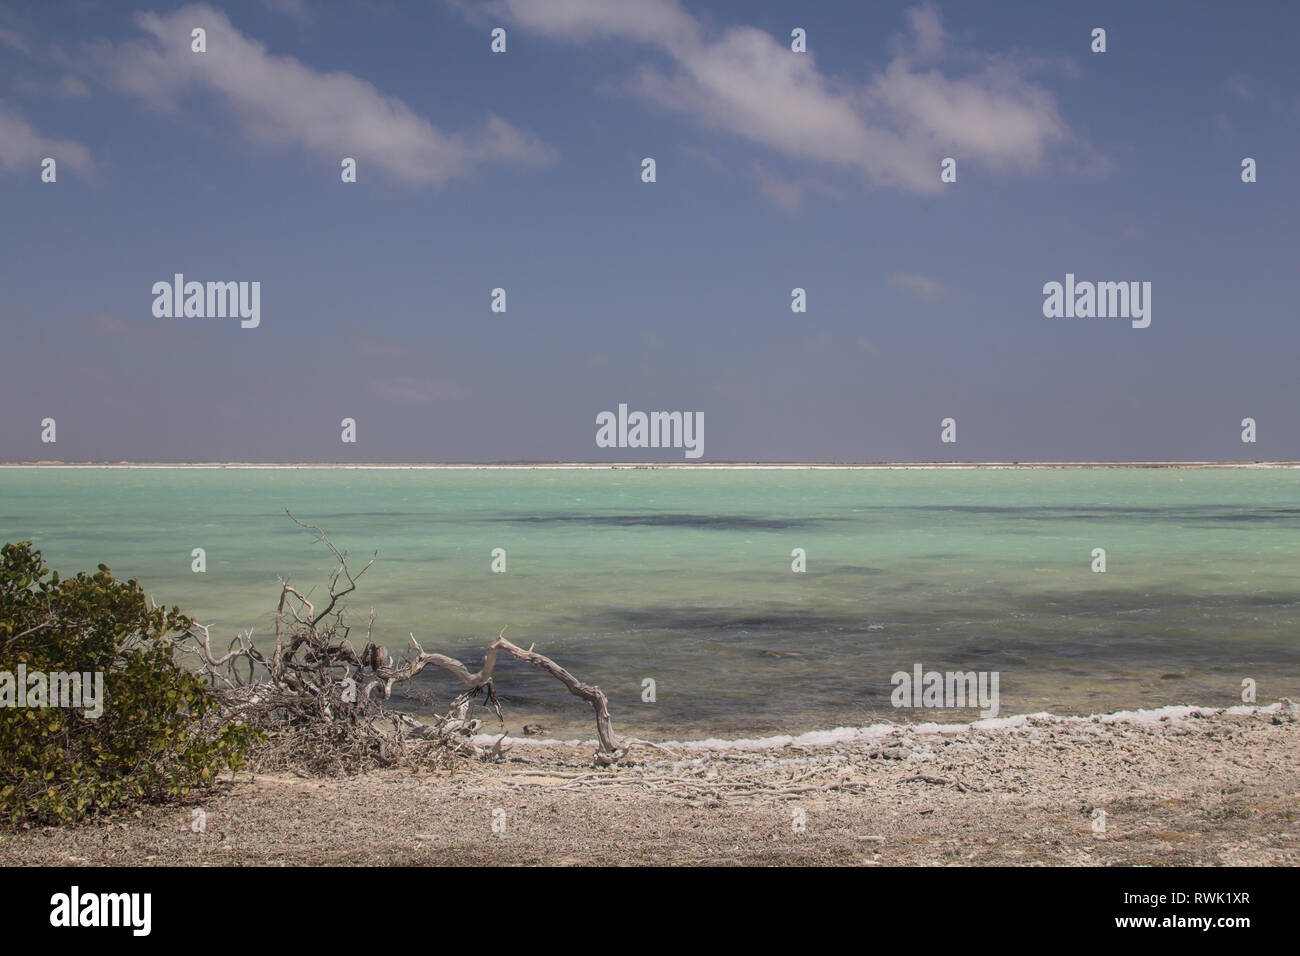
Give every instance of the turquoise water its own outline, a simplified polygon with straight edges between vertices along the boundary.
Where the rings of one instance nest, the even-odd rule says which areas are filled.
[[[927,669],[999,671],[1002,714],[1041,711],[1084,713],[1179,703],[1239,704],[1242,678],[1256,679],[1261,703],[1300,694],[1300,471],[1160,469],[896,471],[368,470],[0,469],[0,540],[35,540],[51,565],[66,573],[105,563],[120,577],[136,577],[160,603],[178,604],[224,639],[247,627],[268,636],[281,574],[322,594],[330,556],[283,513],[321,525],[360,564],[379,551],[350,606],[360,630],[373,604],[377,640],[398,650],[412,631],[427,650],[443,650],[475,666],[501,627],[516,644],[530,644],[609,693],[616,729],[669,737],[790,732],[892,719],[971,719],[973,711],[900,711],[890,707],[890,674],[919,662]],[[557,733],[590,735],[589,712],[550,678],[510,661],[498,669],[498,688],[514,728],[529,718]],[[409,707],[428,711],[455,693],[454,679],[440,673],[421,678]],[[191,572],[192,548],[206,549],[207,573]],[[1091,572],[1093,548],[1107,550],[1107,573]],[[506,549],[507,572],[490,571],[492,549]],[[807,553],[807,573],[791,573],[793,548]],[[644,678],[656,681],[656,702],[641,701]]]

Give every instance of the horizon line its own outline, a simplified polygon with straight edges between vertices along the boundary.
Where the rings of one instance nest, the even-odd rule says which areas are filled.
[[[1138,460],[1056,461],[950,461],[819,462],[797,461],[639,462],[528,461],[504,462],[279,462],[233,461],[228,462],[80,461],[38,460],[0,462],[0,468],[29,468],[252,469],[298,469],[523,470],[537,469],[614,470],[765,470],[940,469],[1037,469],[1142,468],[1300,468],[1300,461],[1142,461]]]

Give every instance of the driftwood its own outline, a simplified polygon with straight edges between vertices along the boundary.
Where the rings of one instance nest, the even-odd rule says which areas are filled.
[[[268,742],[255,764],[265,768],[289,767],[320,773],[357,772],[373,767],[461,756],[500,757],[506,727],[492,677],[500,652],[542,669],[591,706],[595,714],[598,743],[595,760],[604,766],[621,760],[636,741],[618,737],[613,730],[606,695],[597,687],[582,682],[547,656],[514,645],[501,634],[487,648],[482,666],[475,673],[454,657],[426,651],[411,633],[409,654],[398,660],[371,640],[375,613],[372,608],[362,649],[358,654],[349,639],[352,628],[344,622],[343,599],[357,589],[357,582],[375,559],[353,574],[346,557],[318,526],[305,524],[286,511],[295,523],[315,532],[337,561],[328,581],[328,595],[318,611],[309,596],[282,578],[275,619],[275,647],[267,653],[256,647],[251,629],[237,636],[221,657],[212,651],[210,627],[196,624],[183,638],[183,649],[198,657],[200,671],[212,685],[219,704],[217,721],[238,721],[266,732]],[[386,706],[394,686],[412,679],[430,665],[450,672],[465,686],[446,712],[426,722]],[[491,748],[479,747],[472,738],[482,730],[483,721],[470,715],[476,702],[489,708],[503,730]]]
[[[606,696],[598,687],[580,682],[573,675],[550,659],[533,651],[534,645],[525,651],[499,635],[489,649],[489,655],[494,655],[497,649],[502,650],[521,661],[535,665],[561,681],[572,694],[588,702],[595,713],[598,741],[597,762],[603,764],[615,763],[624,756],[634,741],[620,739],[614,734]]]

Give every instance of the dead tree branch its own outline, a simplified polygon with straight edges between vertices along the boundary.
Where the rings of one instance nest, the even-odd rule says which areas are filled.
[[[631,743],[616,736],[613,730],[606,696],[598,687],[580,682],[572,674],[549,658],[537,653],[531,647],[526,652],[503,637],[504,630],[489,648],[489,654],[493,654],[499,648],[519,660],[541,668],[563,683],[572,694],[588,702],[595,713],[599,746],[596,756],[597,763],[608,764],[618,762],[627,752]]]
[[[486,650],[482,666],[475,672],[454,657],[425,651],[411,633],[408,652],[398,660],[372,641],[374,609],[370,613],[364,646],[359,654],[349,641],[350,627],[344,620],[344,599],[357,589],[357,580],[372,566],[375,556],[354,574],[344,551],[335,546],[320,527],[302,522],[285,509],[287,515],[327,547],[337,563],[328,578],[328,595],[319,611],[308,595],[283,578],[275,615],[274,648],[259,649],[250,630],[236,636],[222,655],[213,651],[209,626],[195,624],[183,637],[183,649],[198,657],[200,673],[210,682],[219,703],[217,721],[238,721],[265,732],[267,744],[253,764],[263,769],[290,767],[315,773],[359,772],[372,767],[470,756],[499,757],[506,726],[492,678],[500,651],[548,672],[594,709],[599,744],[595,760],[603,765],[619,761],[636,741],[619,739],[613,732],[606,695],[597,687],[583,683],[548,657],[518,647],[500,635]],[[411,680],[430,666],[452,673],[464,687],[444,713],[424,721],[386,706],[395,686]],[[501,737],[486,751],[473,740],[484,724],[471,713],[476,704],[490,709],[502,727]]]

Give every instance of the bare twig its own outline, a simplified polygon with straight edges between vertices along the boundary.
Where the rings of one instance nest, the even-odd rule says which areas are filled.
[[[409,652],[398,660],[372,641],[375,612],[371,607],[363,650],[358,654],[349,641],[343,603],[375,558],[354,574],[343,551],[334,545],[320,527],[302,522],[286,510],[286,514],[301,527],[312,530],[333,555],[336,565],[328,577],[328,597],[319,611],[309,596],[283,578],[275,615],[274,647],[265,653],[254,643],[251,629],[236,636],[222,656],[213,653],[209,626],[195,624],[186,635],[186,649],[199,656],[201,671],[217,691],[221,720],[242,722],[266,732],[268,740],[260,762],[262,768],[283,767],[320,773],[357,772],[372,766],[456,756],[502,757],[505,724],[493,677],[499,651],[549,672],[594,709],[599,744],[595,760],[604,765],[619,761],[637,741],[619,738],[613,732],[606,695],[597,687],[580,682],[564,668],[532,649],[525,651],[504,638],[504,630],[486,650],[482,666],[476,672],[454,657],[425,651],[411,633]],[[450,672],[465,686],[446,712],[423,721],[385,706],[395,685],[412,680],[429,665]],[[471,741],[484,724],[471,713],[476,704],[489,708],[502,726],[499,738],[486,750]]]

